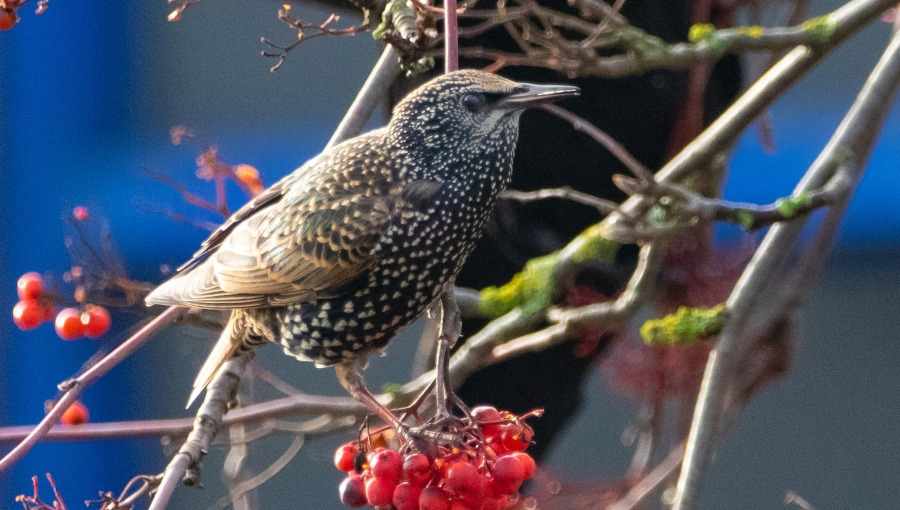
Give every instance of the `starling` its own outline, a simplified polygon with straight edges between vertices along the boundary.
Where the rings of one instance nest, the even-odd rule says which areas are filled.
[[[206,309],[232,310],[229,323],[197,377],[191,401],[204,389],[223,363],[245,351],[269,342],[280,342],[286,354],[321,366],[336,365],[339,381],[353,396],[372,407],[378,405],[365,388],[355,366],[369,354],[384,347],[394,335],[420,317],[450,286],[480,236],[499,194],[510,181],[520,113],[526,108],[579,94],[575,86],[521,84],[482,71],[462,70],[440,76],[418,88],[396,106],[389,125],[331,147],[260,194],[229,218],[173,278],[159,286],[147,298],[146,303]]]

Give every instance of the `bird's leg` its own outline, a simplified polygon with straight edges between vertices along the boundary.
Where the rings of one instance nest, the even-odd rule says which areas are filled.
[[[452,415],[451,410],[452,404],[455,404],[469,417],[468,407],[454,394],[449,377],[449,358],[451,348],[455,345],[461,331],[461,315],[453,293],[453,286],[449,285],[445,290],[436,304],[440,306],[439,327],[437,340],[436,365],[436,417],[438,421],[446,419]]]
[[[339,382],[348,392],[352,397],[367,407],[375,414],[379,416],[382,420],[402,435],[410,428],[396,417],[392,411],[377,401],[375,397],[367,388],[364,380],[357,367],[359,359],[355,359],[341,363],[335,366],[336,374]]]
[[[374,395],[366,388],[364,380],[357,368],[358,359],[336,365],[336,373],[340,383],[354,399],[362,403],[394,429],[404,442],[411,444],[413,450],[428,454],[436,454],[436,443],[451,444],[460,441],[456,436],[435,431],[422,427],[412,428],[400,419],[389,409],[377,401]]]

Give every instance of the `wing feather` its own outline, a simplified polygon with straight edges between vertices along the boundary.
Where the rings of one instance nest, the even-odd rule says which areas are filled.
[[[338,295],[376,262],[374,252],[400,210],[423,211],[443,185],[435,181],[402,182],[395,174],[387,178],[372,178],[375,174],[389,175],[385,161],[365,135],[319,156],[265,191],[239,210],[211,235],[194,257],[179,270],[179,274],[153,291],[147,299],[147,303],[218,309],[253,308],[282,305]]]

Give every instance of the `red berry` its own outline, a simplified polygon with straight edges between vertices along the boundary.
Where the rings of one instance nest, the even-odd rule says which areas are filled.
[[[473,510],[473,508],[465,502],[461,500],[452,500],[451,503],[450,510]]]
[[[72,213],[74,218],[80,221],[84,221],[84,220],[88,219],[89,215],[87,207],[82,206],[78,206],[73,209]]]
[[[497,460],[494,465],[492,470],[493,478],[491,488],[495,495],[504,495],[511,494],[518,490],[522,483],[526,478],[526,471],[520,460],[512,455],[505,455]]]
[[[7,8],[2,8],[0,11],[0,30],[8,30],[12,28],[18,20],[18,16],[14,9]]]
[[[534,459],[528,454],[523,452],[516,452],[511,455],[519,460],[525,470],[524,480],[530,479],[533,475],[536,469],[536,463]]]
[[[44,283],[41,274],[34,272],[28,272],[19,277],[17,284],[17,292],[20,300],[37,299],[44,291]]]
[[[400,478],[402,470],[403,461],[400,455],[396,451],[385,449],[372,456],[369,460],[370,468],[373,476],[376,478],[393,481],[395,484]]]
[[[435,486],[430,486],[423,489],[419,498],[419,510],[449,510],[451,505],[450,494],[442,488]]]
[[[487,439],[499,436],[500,432],[500,423],[488,423],[491,422],[499,422],[502,418],[500,413],[494,406],[477,406],[471,410],[471,414],[480,425],[484,436]]]
[[[469,463],[460,461],[454,464],[448,468],[444,484],[444,488],[454,495],[464,500],[468,503],[476,502],[483,498],[486,488],[486,480],[479,473],[477,468]]]
[[[341,445],[336,451],[334,457],[334,463],[338,470],[345,472],[350,472],[355,470],[355,459],[359,452],[358,446],[352,443]]]
[[[409,482],[404,482],[396,486],[393,493],[392,502],[396,510],[419,510],[419,499],[422,491],[422,487],[413,484]]]
[[[419,453],[406,455],[403,462],[403,471],[408,481],[416,485],[424,486],[432,476],[431,464],[426,455]]]
[[[57,314],[55,321],[55,328],[58,336],[64,340],[74,340],[83,336],[84,332],[84,328],[81,319],[81,312],[73,308],[65,308]]]
[[[351,475],[343,480],[339,487],[339,495],[340,499],[343,504],[352,508],[357,508],[362,507],[368,504],[365,493],[365,489],[363,479],[358,475]]]
[[[365,482],[365,495],[370,505],[374,507],[386,507],[391,505],[394,491],[397,485],[396,481],[391,479],[371,478]]]
[[[77,425],[87,423],[89,418],[89,413],[87,407],[79,401],[74,401],[64,412],[61,417],[61,423],[64,425]]]
[[[111,318],[109,313],[104,307],[95,305],[89,305],[85,312],[81,314],[80,319],[83,327],[84,335],[90,338],[98,338],[107,332],[111,324]]]
[[[40,325],[43,321],[43,310],[40,304],[34,299],[19,301],[13,308],[12,313],[15,325],[21,330],[29,330],[34,329]]]
[[[528,425],[522,424],[509,424],[502,427],[501,438],[500,442],[504,448],[510,452],[523,451],[530,445],[530,441],[533,436],[533,431]]]

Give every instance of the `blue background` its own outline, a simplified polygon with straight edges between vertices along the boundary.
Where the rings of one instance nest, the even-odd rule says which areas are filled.
[[[272,61],[259,57],[261,34],[277,42],[291,43],[294,35],[275,18],[278,2],[206,1],[188,10],[179,23],[165,23],[170,6],[162,2],[53,1],[42,18],[23,8],[23,22],[0,36],[0,312],[15,304],[15,279],[27,270],[63,272],[70,263],[63,243],[65,214],[78,204],[105,215],[133,278],[158,282],[160,264],[176,265],[186,259],[207,233],[140,210],[138,204],[154,204],[192,213],[170,189],[142,175],[144,168],[169,174],[197,189],[193,175],[197,144],[172,147],[168,131],[180,123],[204,133],[225,162],[254,164],[268,184],[303,163],[322,148],[377,56],[378,48],[368,36],[314,40],[292,54],[279,72],[268,73]],[[897,348],[900,259],[900,116],[894,111],[843,226],[837,253],[803,318],[801,339],[791,375],[767,390],[750,406],[719,457],[706,499],[711,507],[750,508],[775,507],[789,487],[823,508],[890,506],[900,474]],[[886,42],[889,27],[883,24],[867,30],[837,52],[772,109],[778,153],[766,156],[752,130],[741,140],[734,155],[726,194],[729,199],[766,202],[787,194],[831,134]],[[167,332],[84,393],[94,421],[188,416],[181,408],[188,385],[207,348],[194,332]],[[134,473],[160,471],[166,461],[156,440],[40,445],[10,472],[0,474],[0,507],[11,507],[13,495],[30,491],[30,475],[52,471],[71,509],[101,490],[118,491]],[[34,332],[19,332],[9,320],[0,320],[0,424],[33,424],[41,418],[43,401],[55,395],[57,383],[76,371],[98,346],[91,341],[61,342],[47,325]],[[591,378],[590,403],[551,457],[548,465],[575,478],[621,474],[630,451],[618,444],[618,436],[634,414],[633,404],[608,395],[597,378]],[[264,489],[266,501],[300,501],[298,508],[339,507],[334,495],[339,476],[329,466],[334,445],[347,438],[331,438],[306,445],[294,462]],[[178,491],[179,508],[207,507],[222,494],[215,477],[222,455],[216,452],[206,464],[207,491]],[[291,381],[308,391],[340,392],[330,373],[290,363]],[[298,5],[295,15],[323,21],[329,11]],[[275,453],[257,461],[261,470],[287,443],[275,437],[263,450]],[[404,376],[377,374],[392,365],[376,359],[372,379],[403,380]],[[114,333],[123,338],[133,317],[118,315]],[[263,355],[264,363],[282,366],[276,349]],[[829,11],[837,2],[815,2],[814,14]],[[396,360],[409,344],[391,348]]]

